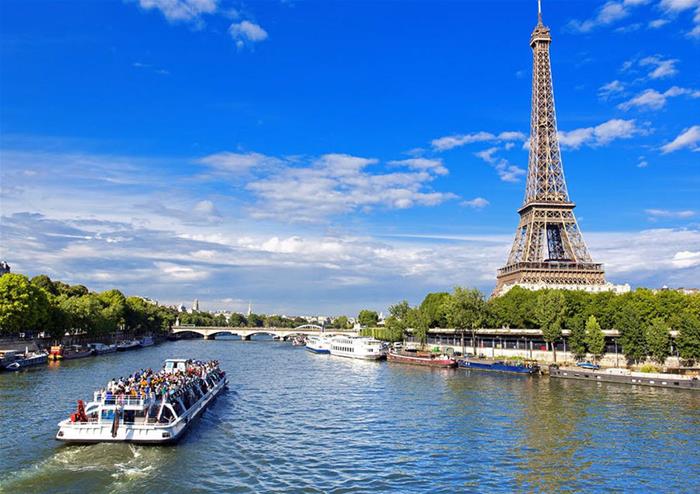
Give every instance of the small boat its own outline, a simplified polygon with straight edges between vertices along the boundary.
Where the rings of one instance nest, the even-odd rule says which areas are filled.
[[[336,336],[331,339],[331,346],[330,351],[331,355],[350,358],[368,360],[378,360],[386,357],[386,352],[385,345],[380,341],[370,337],[354,336]]]
[[[387,355],[387,361],[407,364],[446,368],[453,368],[458,366],[457,361],[453,358],[447,355],[441,353],[410,351],[401,351],[391,350]]]
[[[331,342],[329,337],[323,336],[318,336],[314,335],[309,337],[306,343],[306,350],[314,353],[321,354],[330,354]]]
[[[4,369],[10,371],[16,371],[27,367],[39,365],[47,363],[48,359],[48,353],[45,351],[33,352],[25,351],[24,353],[18,352],[14,353],[13,358],[5,363]]]
[[[539,372],[539,365],[534,361],[524,360],[526,361],[516,361],[510,362],[506,361],[476,358],[465,358],[458,361],[459,367],[478,370],[512,373],[523,374],[534,374]]]
[[[292,345],[295,346],[305,346],[306,344],[306,338],[303,336],[295,336],[292,340]]]
[[[596,370],[600,369],[600,366],[596,364],[589,362],[579,362],[575,365],[578,367],[591,370]]]
[[[69,346],[57,345],[51,347],[48,357],[49,360],[68,360],[82,358],[91,356],[94,354],[94,350],[88,346],[89,347],[84,347],[81,345],[71,345]]]
[[[116,346],[116,350],[119,351],[127,351],[142,347],[139,340],[123,340],[125,341],[118,342]]]
[[[112,344],[108,345],[103,343],[92,343],[87,345],[93,350],[95,355],[101,355],[116,352],[117,347],[116,344]]]
[[[76,411],[58,424],[57,440],[73,443],[126,442],[141,444],[163,444],[175,442],[185,434],[189,426],[226,387],[228,382],[225,372],[220,369],[217,361],[203,362],[181,359],[167,359],[159,372],[143,371],[133,374],[136,378],[132,384],[110,382],[106,388],[95,392],[92,401],[86,404],[82,400],[78,400]],[[156,383],[154,387],[137,385],[140,380]]]
[[[156,343],[155,342],[152,336],[146,336],[141,340],[140,341],[140,346],[143,347],[152,346]]]

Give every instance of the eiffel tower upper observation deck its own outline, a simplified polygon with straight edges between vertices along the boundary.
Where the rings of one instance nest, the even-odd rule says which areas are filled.
[[[506,266],[498,270],[497,283],[494,295],[499,295],[516,285],[528,288],[561,288],[603,291],[614,289],[613,285],[606,283],[602,264],[593,262],[583,239],[573,212],[575,205],[569,198],[563,170],[557,131],[549,48],[552,39],[549,30],[542,22],[541,6],[538,0],[538,22],[530,38],[533,57],[532,103],[528,170],[524,203],[519,210],[520,220]]]

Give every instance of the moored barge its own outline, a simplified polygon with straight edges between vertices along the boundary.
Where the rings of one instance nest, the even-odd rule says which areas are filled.
[[[167,359],[162,370],[157,372],[149,371],[138,372],[125,379],[113,380],[105,388],[95,392],[92,401],[86,404],[79,400],[76,413],[59,423],[56,439],[73,443],[126,442],[141,444],[163,444],[175,442],[183,436],[188,427],[227,386],[228,380],[216,361],[202,362],[180,359]]]
[[[390,362],[394,362],[408,364],[444,368],[454,368],[458,365],[455,359],[444,354],[428,352],[406,351],[400,351],[390,350],[387,355],[387,360]]]
[[[616,369],[594,370],[584,369],[576,367],[560,367],[552,364],[549,368],[549,376],[555,378],[574,379],[587,381],[617,383],[656,387],[693,390],[700,391],[700,380],[696,377],[685,376],[677,374],[647,373],[639,372],[635,372],[625,369]]]
[[[533,361],[524,361],[510,362],[506,361],[477,358],[465,358],[458,360],[459,367],[478,370],[532,375],[538,373],[540,369],[538,364]]]

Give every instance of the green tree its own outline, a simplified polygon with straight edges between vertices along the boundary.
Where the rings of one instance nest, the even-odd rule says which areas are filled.
[[[445,311],[445,303],[451,296],[445,292],[439,292],[437,293],[429,293],[424,299],[420,306],[420,309],[428,320],[429,327],[433,328],[436,327],[446,327],[448,323]]]
[[[529,290],[516,286],[511,289],[505,294],[501,296],[492,298],[489,302],[487,308],[489,316],[489,325],[492,327],[503,327],[525,329],[535,329],[540,327],[535,312],[536,300],[539,292]]]
[[[652,320],[645,330],[646,343],[649,354],[656,363],[663,364],[670,355],[671,351],[671,341],[668,326],[662,318],[658,317]]]
[[[342,315],[334,319],[333,326],[339,329],[347,329],[349,326],[349,321],[347,316]]]
[[[419,342],[422,348],[424,347],[427,341],[427,337],[429,328],[429,317],[422,312],[419,307],[409,309],[406,320],[407,326],[413,330],[413,335]]]
[[[102,315],[108,323],[110,327],[110,331],[114,332],[125,324],[126,320],[126,314],[127,310],[126,297],[118,290],[112,289],[99,293],[97,297],[103,307],[102,310]]]
[[[363,326],[368,327],[372,327],[377,325],[378,321],[378,314],[376,311],[366,310],[361,310],[358,316],[358,322]]]
[[[586,343],[588,350],[594,357],[596,361],[604,355],[605,351],[605,336],[595,316],[591,315],[586,321],[585,334]]]
[[[646,340],[644,327],[644,323],[631,298],[629,303],[622,303],[616,317],[616,326],[620,333],[620,342],[622,346],[622,351],[629,363],[636,363],[644,359],[647,354]]]
[[[586,322],[585,324],[581,316],[574,318],[569,321],[570,331],[568,342],[569,349],[576,360],[583,360],[586,356],[587,352],[586,339]]]
[[[58,295],[58,291],[56,287],[49,277],[43,273],[32,278],[31,281],[32,285],[42,289],[49,294],[54,295]]]
[[[680,357],[692,363],[696,362],[700,362],[700,318],[687,311],[683,311],[672,319],[672,328],[678,331],[677,344]]]
[[[233,313],[229,318],[228,322],[228,326],[231,327],[242,327],[246,325],[247,323],[245,316],[239,313]]]
[[[19,274],[9,273],[0,277],[0,334],[11,336],[24,331],[36,329],[47,318],[48,302],[46,292],[30,283],[26,276]]]
[[[263,327],[264,321],[263,317],[260,315],[253,313],[251,313],[247,318],[248,326],[251,327]]]
[[[486,304],[482,293],[476,289],[467,289],[460,287],[455,287],[453,293],[448,296],[444,303],[448,326],[458,329],[476,329],[483,326],[485,317],[485,308]]]
[[[544,340],[551,345],[554,362],[556,362],[556,341],[562,337],[562,325],[566,312],[566,300],[561,291],[555,290],[543,290],[538,295],[536,301],[536,315]]]

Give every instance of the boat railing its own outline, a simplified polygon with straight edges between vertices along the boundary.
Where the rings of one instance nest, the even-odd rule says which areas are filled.
[[[107,393],[102,393],[98,391],[94,393],[94,401],[107,405],[132,406],[144,406],[150,404],[155,399],[155,395],[143,396],[132,396],[117,394],[108,395]]]

